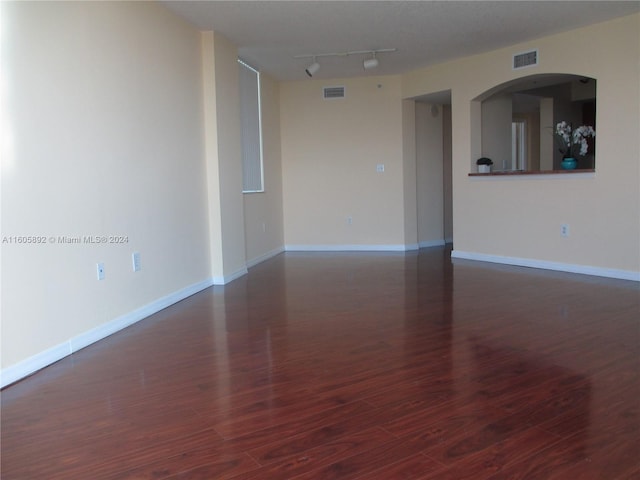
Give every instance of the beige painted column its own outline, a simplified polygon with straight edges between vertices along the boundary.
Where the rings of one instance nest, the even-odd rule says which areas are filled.
[[[204,106],[204,128],[209,216],[209,227],[211,258],[211,272],[215,284],[224,284],[246,273],[243,196],[242,191],[242,172],[239,106],[239,89],[237,55],[236,47],[225,38],[213,32],[203,32],[202,37]]]

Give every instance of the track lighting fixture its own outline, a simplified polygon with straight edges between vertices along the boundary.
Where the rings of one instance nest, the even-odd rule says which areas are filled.
[[[365,59],[363,62],[363,66],[365,70],[367,70],[375,68],[379,65],[379,63],[376,57],[376,52],[373,52],[373,57],[369,59]]]
[[[314,58],[314,62],[305,69],[306,74],[310,77],[314,77],[313,76],[320,68],[319,63],[315,60],[315,56]]]
[[[371,54],[372,58],[365,59],[363,62],[363,66],[365,70],[372,69],[378,67],[379,61],[376,56],[377,53],[395,52],[397,49],[394,48],[390,49],[378,49],[374,50],[352,51],[333,53],[306,54],[293,56],[296,58],[312,58],[313,62],[305,70],[305,72],[310,78],[320,70],[320,65],[317,61],[315,57],[341,56],[362,55],[367,55]]]

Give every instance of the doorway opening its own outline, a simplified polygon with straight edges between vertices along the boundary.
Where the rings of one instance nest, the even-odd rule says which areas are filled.
[[[452,151],[451,118],[451,91],[447,90],[415,98],[416,123],[416,176],[418,227],[418,244],[421,248],[453,243]]]

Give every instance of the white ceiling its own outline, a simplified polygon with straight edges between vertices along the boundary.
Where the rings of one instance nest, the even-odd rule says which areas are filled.
[[[311,63],[312,59],[294,59],[295,55],[396,48],[398,52],[378,54],[380,64],[377,69],[364,72],[362,65],[363,55],[319,58],[321,69],[313,78],[328,78],[401,73],[456,58],[483,52],[640,11],[639,1],[362,1],[301,0],[297,1],[216,1],[158,0],[202,30],[213,30],[222,34],[238,46],[239,56],[248,63],[280,80],[295,80],[307,78],[304,69]]]

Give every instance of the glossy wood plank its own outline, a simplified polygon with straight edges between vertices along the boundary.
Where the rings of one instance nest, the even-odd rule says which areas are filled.
[[[426,480],[575,479],[627,480],[639,477],[640,461],[640,287],[638,283],[449,259],[451,249],[437,247],[410,253],[284,253],[251,269],[248,275],[225,286],[208,289],[1,391],[1,479],[322,479],[422,479]]]
[[[239,480],[274,478],[291,478],[327,464],[334,463],[348,457],[367,451],[381,444],[387,444],[393,441],[395,437],[381,428],[375,427],[370,429],[359,431],[355,433],[336,436],[328,441],[318,442],[318,446],[313,447],[307,444],[302,447],[296,438],[290,443],[295,448],[283,449],[273,445],[268,445],[257,451],[250,452],[250,455],[264,465],[263,467],[233,478]]]
[[[448,467],[441,469],[421,478],[432,480],[484,480],[501,471],[505,468],[515,463],[524,461],[531,456],[553,445],[559,441],[559,437],[535,427],[513,435],[507,435],[505,440],[494,443],[473,455],[469,449],[463,459],[451,463]]]

